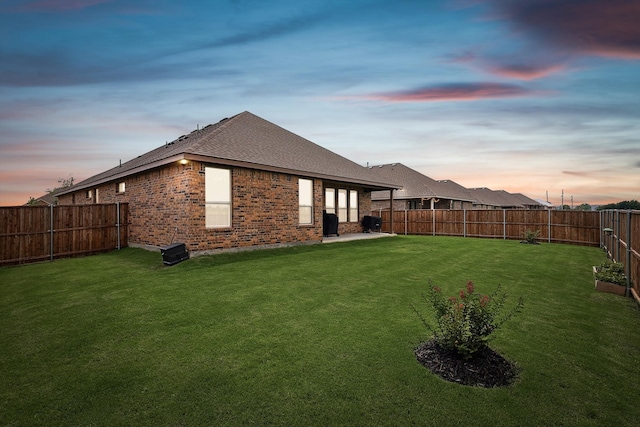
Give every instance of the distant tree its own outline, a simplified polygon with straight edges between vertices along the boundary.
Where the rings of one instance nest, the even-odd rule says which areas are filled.
[[[586,211],[591,211],[592,209],[591,205],[587,203],[583,203],[575,208],[575,210]]]
[[[38,205],[36,204],[38,203],[36,199],[32,197],[29,197],[29,199],[27,203],[26,204],[30,206]]]
[[[565,204],[563,205],[562,206],[562,210],[571,210],[571,207],[569,205]]]
[[[640,202],[634,199],[629,201],[622,201],[617,203],[613,203],[605,205],[599,205],[598,210],[618,209],[631,210],[640,210]]]
[[[67,178],[62,178],[58,179],[59,186],[58,184],[58,186],[53,188],[54,189],[47,189],[46,192],[48,193],[52,193],[56,191],[61,189],[66,188],[73,186],[74,182],[74,179],[72,175],[68,175],[70,176]]]

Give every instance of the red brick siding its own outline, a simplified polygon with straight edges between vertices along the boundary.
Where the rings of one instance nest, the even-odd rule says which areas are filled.
[[[129,244],[160,246],[170,243],[175,232],[174,242],[185,242],[190,251],[202,251],[311,242],[320,242],[322,238],[322,212],[324,204],[324,189],[322,180],[314,178],[314,220],[312,225],[300,225],[298,209],[298,176],[240,168],[232,168],[232,224],[230,228],[208,230],[205,226],[205,188],[204,163],[192,162],[186,165],[173,164],[97,186],[100,203],[129,202],[130,212]],[[371,212],[370,193],[357,186],[349,186],[331,183],[331,187],[357,190],[359,194],[359,219]],[[59,204],[86,204],[95,202],[95,189],[93,187],[94,199],[86,199],[86,189],[60,197]],[[362,232],[362,228],[359,222],[339,223],[339,230],[341,234]],[[117,182],[126,182],[126,192],[116,193]]]

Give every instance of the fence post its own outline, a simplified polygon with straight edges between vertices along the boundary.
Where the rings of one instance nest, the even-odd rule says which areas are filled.
[[[600,210],[599,213],[599,234],[600,244],[600,248],[603,248],[604,246],[603,240],[604,240],[603,236],[604,232],[603,227],[603,210]]]
[[[466,209],[463,209],[463,237],[466,237]]]
[[[503,209],[503,240],[506,240],[506,209]]]
[[[117,225],[116,223],[117,229],[117,250],[121,250],[120,239],[121,239],[120,232],[120,202],[116,202],[117,217],[116,219]]]
[[[551,229],[552,231],[551,224],[551,216],[552,210],[550,209],[548,209],[548,243],[551,243]]]
[[[404,214],[404,234],[407,235],[408,228],[407,221],[407,210],[405,207]]]
[[[432,235],[435,236],[436,234],[436,227],[435,214],[435,210],[433,209],[431,209],[432,221]]]
[[[619,249],[620,243],[620,210],[616,210],[615,213],[616,213],[615,226],[615,238],[616,242],[614,250],[614,258],[613,256],[614,261],[620,261],[619,254],[620,256],[620,247]]]
[[[54,232],[53,227],[54,229],[54,222],[53,217],[54,207],[52,203],[50,206],[50,261],[53,261],[54,257],[53,249],[54,247],[53,241],[54,237]]]
[[[630,297],[631,281],[631,229],[632,221],[631,223],[632,212],[630,209],[627,213],[627,217],[626,250],[625,263],[626,285],[626,289],[625,296]]]

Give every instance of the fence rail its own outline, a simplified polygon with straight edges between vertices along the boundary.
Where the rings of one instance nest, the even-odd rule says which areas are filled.
[[[509,239],[522,239],[525,230],[540,231],[538,240],[547,242],[594,246],[601,246],[600,212],[540,210],[416,210],[394,211],[393,230],[390,230],[389,210],[372,212],[382,218],[383,231],[401,234],[438,235]]]
[[[55,259],[55,258],[79,256],[121,248],[127,245],[128,235],[128,203],[117,203],[115,204],[101,204],[69,206],[38,206],[0,207],[0,266],[20,264]]]
[[[628,289],[639,302],[640,284],[640,211],[624,211],[616,210],[595,212],[585,211],[551,210],[415,210],[393,211],[393,230],[390,229],[390,211],[380,210],[371,213],[382,218],[382,231],[400,234],[452,236],[523,240],[525,230],[540,231],[538,241],[600,247],[606,250],[611,259],[624,264],[628,282]]]

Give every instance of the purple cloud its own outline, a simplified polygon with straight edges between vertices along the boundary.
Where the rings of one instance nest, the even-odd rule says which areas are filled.
[[[78,10],[94,6],[103,3],[107,3],[115,0],[41,0],[28,2],[19,10],[26,11],[55,11]]]
[[[556,48],[578,53],[629,59],[640,59],[640,2],[632,0],[487,0],[487,3],[494,5],[500,12],[501,17],[511,20],[517,28],[533,35],[539,40]]]

